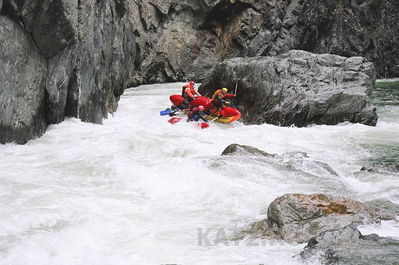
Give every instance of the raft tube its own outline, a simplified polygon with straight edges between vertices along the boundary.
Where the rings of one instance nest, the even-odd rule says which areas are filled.
[[[213,121],[223,123],[230,123],[236,121],[241,117],[241,113],[236,109],[231,107],[226,107],[221,110],[220,115],[219,117],[211,115],[208,115],[204,118],[210,121]]]
[[[190,104],[191,106],[196,107],[200,106],[200,105],[204,106],[208,105],[211,101],[211,99],[206,97],[198,96],[200,97],[195,98]],[[170,98],[170,100],[174,106],[180,106],[183,102],[184,98],[180,95],[171,95]]]

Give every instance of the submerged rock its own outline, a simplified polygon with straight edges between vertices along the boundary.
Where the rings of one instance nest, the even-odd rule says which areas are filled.
[[[308,185],[313,186],[316,181],[319,187],[318,192],[328,192],[328,187],[335,186],[342,194],[346,194],[351,191],[348,188],[343,182],[339,181],[338,174],[329,164],[309,156],[304,152],[290,152],[279,154],[272,154],[252,146],[236,144],[232,144],[225,148],[220,159],[215,160],[212,164],[213,166],[218,167],[222,165],[227,161],[234,161],[234,165],[247,164],[262,165],[264,169],[270,168],[270,170],[276,169],[280,172],[279,176],[266,174],[264,177],[273,179],[276,182],[284,182],[288,179],[299,185],[304,186]]]
[[[242,154],[259,155],[267,157],[274,157],[277,155],[267,153],[267,152],[261,150],[251,146],[235,144],[230,144],[222,153],[222,155],[233,155]]]
[[[371,105],[370,97],[375,80],[375,70],[373,64],[361,57],[353,57],[349,58],[328,54],[318,55],[303,51],[294,50],[279,56],[271,57],[237,58],[219,63],[214,69],[211,76],[200,88],[201,93],[210,95],[216,89],[222,87],[229,87],[231,92],[238,85],[236,104],[241,106],[244,123],[255,124],[267,123],[284,126],[296,125],[300,127],[312,124],[324,124],[333,125],[345,121],[370,125],[376,125],[377,119],[376,109]]]
[[[270,204],[267,214],[267,219],[252,224],[250,228],[243,232],[254,234],[259,236],[274,237],[290,242],[304,243],[324,232],[333,229],[342,228],[351,224],[365,224],[378,223],[382,220],[394,220],[396,215],[392,212],[380,209],[376,207],[367,205],[351,199],[342,197],[334,197],[321,194],[314,194],[310,195],[300,194],[287,194],[276,199]]]
[[[360,265],[372,265],[376,264],[387,265],[396,265],[399,261],[399,240],[385,237],[380,237],[376,234],[366,235],[362,235],[355,225],[350,225],[345,227],[327,231],[318,236],[311,239],[305,249],[300,255],[305,261],[309,260],[311,261],[315,258],[319,259],[324,264]]]

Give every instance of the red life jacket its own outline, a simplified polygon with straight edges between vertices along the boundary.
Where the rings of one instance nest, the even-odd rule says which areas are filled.
[[[188,83],[182,87],[182,95],[184,98],[185,90],[188,88],[194,89],[194,85],[191,85],[191,82]]]

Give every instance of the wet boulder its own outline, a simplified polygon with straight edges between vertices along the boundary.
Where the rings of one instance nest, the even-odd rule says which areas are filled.
[[[376,234],[366,235],[362,235],[355,225],[350,225],[345,227],[327,231],[318,236],[311,239],[305,249],[300,255],[305,260],[313,260],[315,257],[320,260],[323,264],[343,264],[347,265],[368,264],[382,264],[391,265],[398,264],[399,250],[399,240],[387,237],[380,237]]]
[[[267,214],[267,219],[252,224],[246,232],[260,236],[273,237],[289,242],[304,243],[326,231],[341,228],[353,224],[367,224],[378,223],[382,220],[391,220],[395,219],[395,213],[377,208],[345,197],[336,197],[320,194],[304,195],[306,194],[287,194],[276,199],[270,204]]]
[[[222,153],[222,155],[258,155],[266,157],[274,157],[277,155],[271,154],[270,154],[264,151],[251,146],[235,144],[230,144]]]
[[[215,89],[223,87],[230,88],[230,92],[237,90],[236,105],[240,106],[243,121],[248,124],[259,124],[266,123],[284,126],[294,125],[300,127],[315,124],[322,124],[333,125],[343,122],[361,123],[368,125],[376,125],[377,119],[376,109],[371,103],[370,98],[376,78],[374,65],[361,57],[345,57],[329,54],[315,54],[305,51],[293,50],[284,54],[276,56],[245,58],[236,58],[224,61],[216,65],[212,73],[199,89],[202,94],[211,95]]]

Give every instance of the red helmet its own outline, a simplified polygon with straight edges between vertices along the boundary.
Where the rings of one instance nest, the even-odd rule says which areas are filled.
[[[189,84],[189,86],[194,87],[195,84],[194,81],[190,81]]]
[[[197,108],[201,111],[204,111],[205,107],[204,109],[204,106],[201,105]]]

